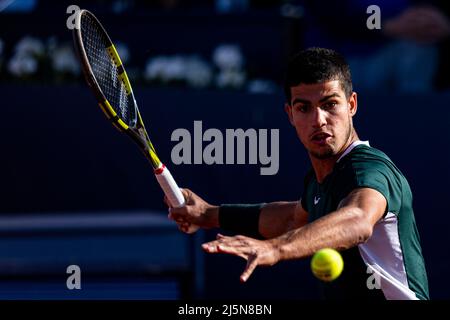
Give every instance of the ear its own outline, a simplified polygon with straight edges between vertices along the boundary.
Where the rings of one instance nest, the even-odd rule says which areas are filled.
[[[292,112],[292,106],[287,103],[285,103],[284,109],[288,116],[290,122],[292,126],[296,126],[294,124]]]
[[[357,110],[357,93],[353,91],[348,102],[349,104],[349,110],[350,114],[352,117],[356,114]]]

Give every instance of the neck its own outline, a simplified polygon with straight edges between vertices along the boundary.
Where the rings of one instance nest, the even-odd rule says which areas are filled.
[[[331,173],[336,163],[339,158],[350,145],[355,141],[359,140],[357,133],[353,130],[348,140],[337,154],[329,158],[325,159],[320,159],[313,157],[310,153],[310,158],[313,168],[315,172],[316,178],[319,183],[322,183],[326,176]]]

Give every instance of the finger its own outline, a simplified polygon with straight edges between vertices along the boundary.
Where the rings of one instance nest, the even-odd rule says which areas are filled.
[[[186,204],[189,204],[190,202],[190,200],[192,196],[192,191],[186,188],[180,188],[181,193],[182,191],[183,196],[185,199]]]
[[[179,230],[185,233],[189,233],[188,230],[189,232],[190,224],[188,223],[180,223],[182,224],[178,224],[178,226]]]
[[[216,239],[218,240],[227,241],[233,239],[237,238],[235,237],[237,236],[226,236],[219,233],[216,235]]]
[[[214,254],[219,253],[223,253],[238,256],[246,260],[248,259],[249,254],[246,253],[250,250],[246,247],[235,247],[228,245],[216,242],[214,243],[207,243],[202,245],[202,248],[208,253],[212,253]]]
[[[223,251],[227,249],[225,249],[223,244],[222,244],[218,241],[213,241],[211,242],[202,244],[202,248],[208,253],[228,253]]]
[[[218,233],[216,236],[217,239],[233,239],[242,240],[246,238],[247,237],[245,237],[241,235],[232,236],[228,236]]]
[[[187,229],[192,225],[188,222],[181,222],[180,224],[183,228]]]
[[[217,247],[217,251],[220,253],[224,253],[239,256],[247,260],[249,256],[250,255],[246,252],[250,251],[245,247],[237,247],[229,245],[224,244],[219,244]]]
[[[204,243],[203,245],[202,243],[202,248],[205,252],[210,253],[218,253],[217,245],[215,245],[211,243]]]
[[[217,240],[215,240],[218,244],[225,245],[230,247],[241,248],[243,249],[246,248],[248,249],[253,247],[252,242],[248,239],[242,236],[231,236],[233,237],[221,235],[217,237]]]
[[[247,242],[242,240],[237,237],[220,236],[222,237],[216,240],[206,243],[202,246],[204,250],[210,253],[227,253],[239,255],[245,258],[243,255],[248,253],[249,255],[253,252],[251,248]]]
[[[215,240],[213,241],[207,242],[202,245],[202,247],[206,250],[212,249],[216,249],[221,242],[220,240]]]
[[[168,213],[169,211],[168,216],[168,218],[172,220],[173,220],[178,223],[182,223],[186,222],[185,218],[178,215],[173,214],[172,209],[173,208],[169,208]]]
[[[170,213],[167,215],[167,219],[168,218],[171,220],[175,220],[175,218],[172,212],[172,210],[170,207],[168,211]]]
[[[202,247],[204,251],[208,253],[215,254],[223,253],[241,257],[241,258],[246,259],[247,259],[247,256],[245,254],[238,250],[234,250],[228,247],[225,247],[221,245],[214,246],[205,244],[203,244]]]
[[[185,220],[186,216],[188,216],[189,213],[187,207],[182,207],[178,208],[169,208],[169,214],[172,220],[183,219]]]
[[[171,205],[166,195],[165,194],[163,200],[166,205],[167,205],[170,209]]]
[[[246,282],[251,275],[255,269],[257,267],[258,263],[256,258],[252,258],[247,261],[247,265],[243,273],[241,274],[240,279],[241,282]]]

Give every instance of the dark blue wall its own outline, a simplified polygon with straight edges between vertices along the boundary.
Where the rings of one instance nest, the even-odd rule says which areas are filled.
[[[128,139],[115,131],[105,119],[85,85],[62,87],[1,85],[0,89],[3,120],[0,130],[1,213],[68,212],[126,210],[165,210],[160,190],[145,159]],[[298,199],[302,191],[302,179],[309,166],[309,161],[284,113],[282,95],[251,95],[240,92],[212,92],[138,88],[135,92],[147,128],[160,157],[166,162],[180,185],[191,188],[212,203],[239,202],[255,202]],[[450,222],[449,188],[450,138],[449,126],[450,122],[449,95],[405,96],[388,96],[361,93],[355,124],[361,138],[387,153],[408,178],[414,193],[415,212],[429,274],[431,297],[436,298],[449,298],[447,287],[450,283],[446,275],[450,265],[450,251],[445,248],[448,242],[446,235]],[[275,176],[259,176],[260,165],[171,165],[170,152],[175,143],[170,141],[171,132],[177,128],[185,128],[193,132],[193,120],[203,120],[203,128],[276,128],[280,129],[280,170]],[[316,297],[315,283],[308,269],[308,261],[284,262],[274,267],[257,270],[250,282],[242,286],[238,281],[244,262],[229,256],[207,256],[205,262],[205,293],[207,297],[305,298]],[[206,232],[206,239],[213,237],[215,232]]]

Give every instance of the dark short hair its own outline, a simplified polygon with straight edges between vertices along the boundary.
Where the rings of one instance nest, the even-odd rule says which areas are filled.
[[[313,84],[335,80],[339,80],[342,88],[348,98],[352,93],[352,84],[350,68],[344,57],[340,54],[333,50],[323,48],[313,47],[302,51],[295,55],[289,62],[286,73],[284,88],[287,102],[291,104],[291,87],[301,84]]]

